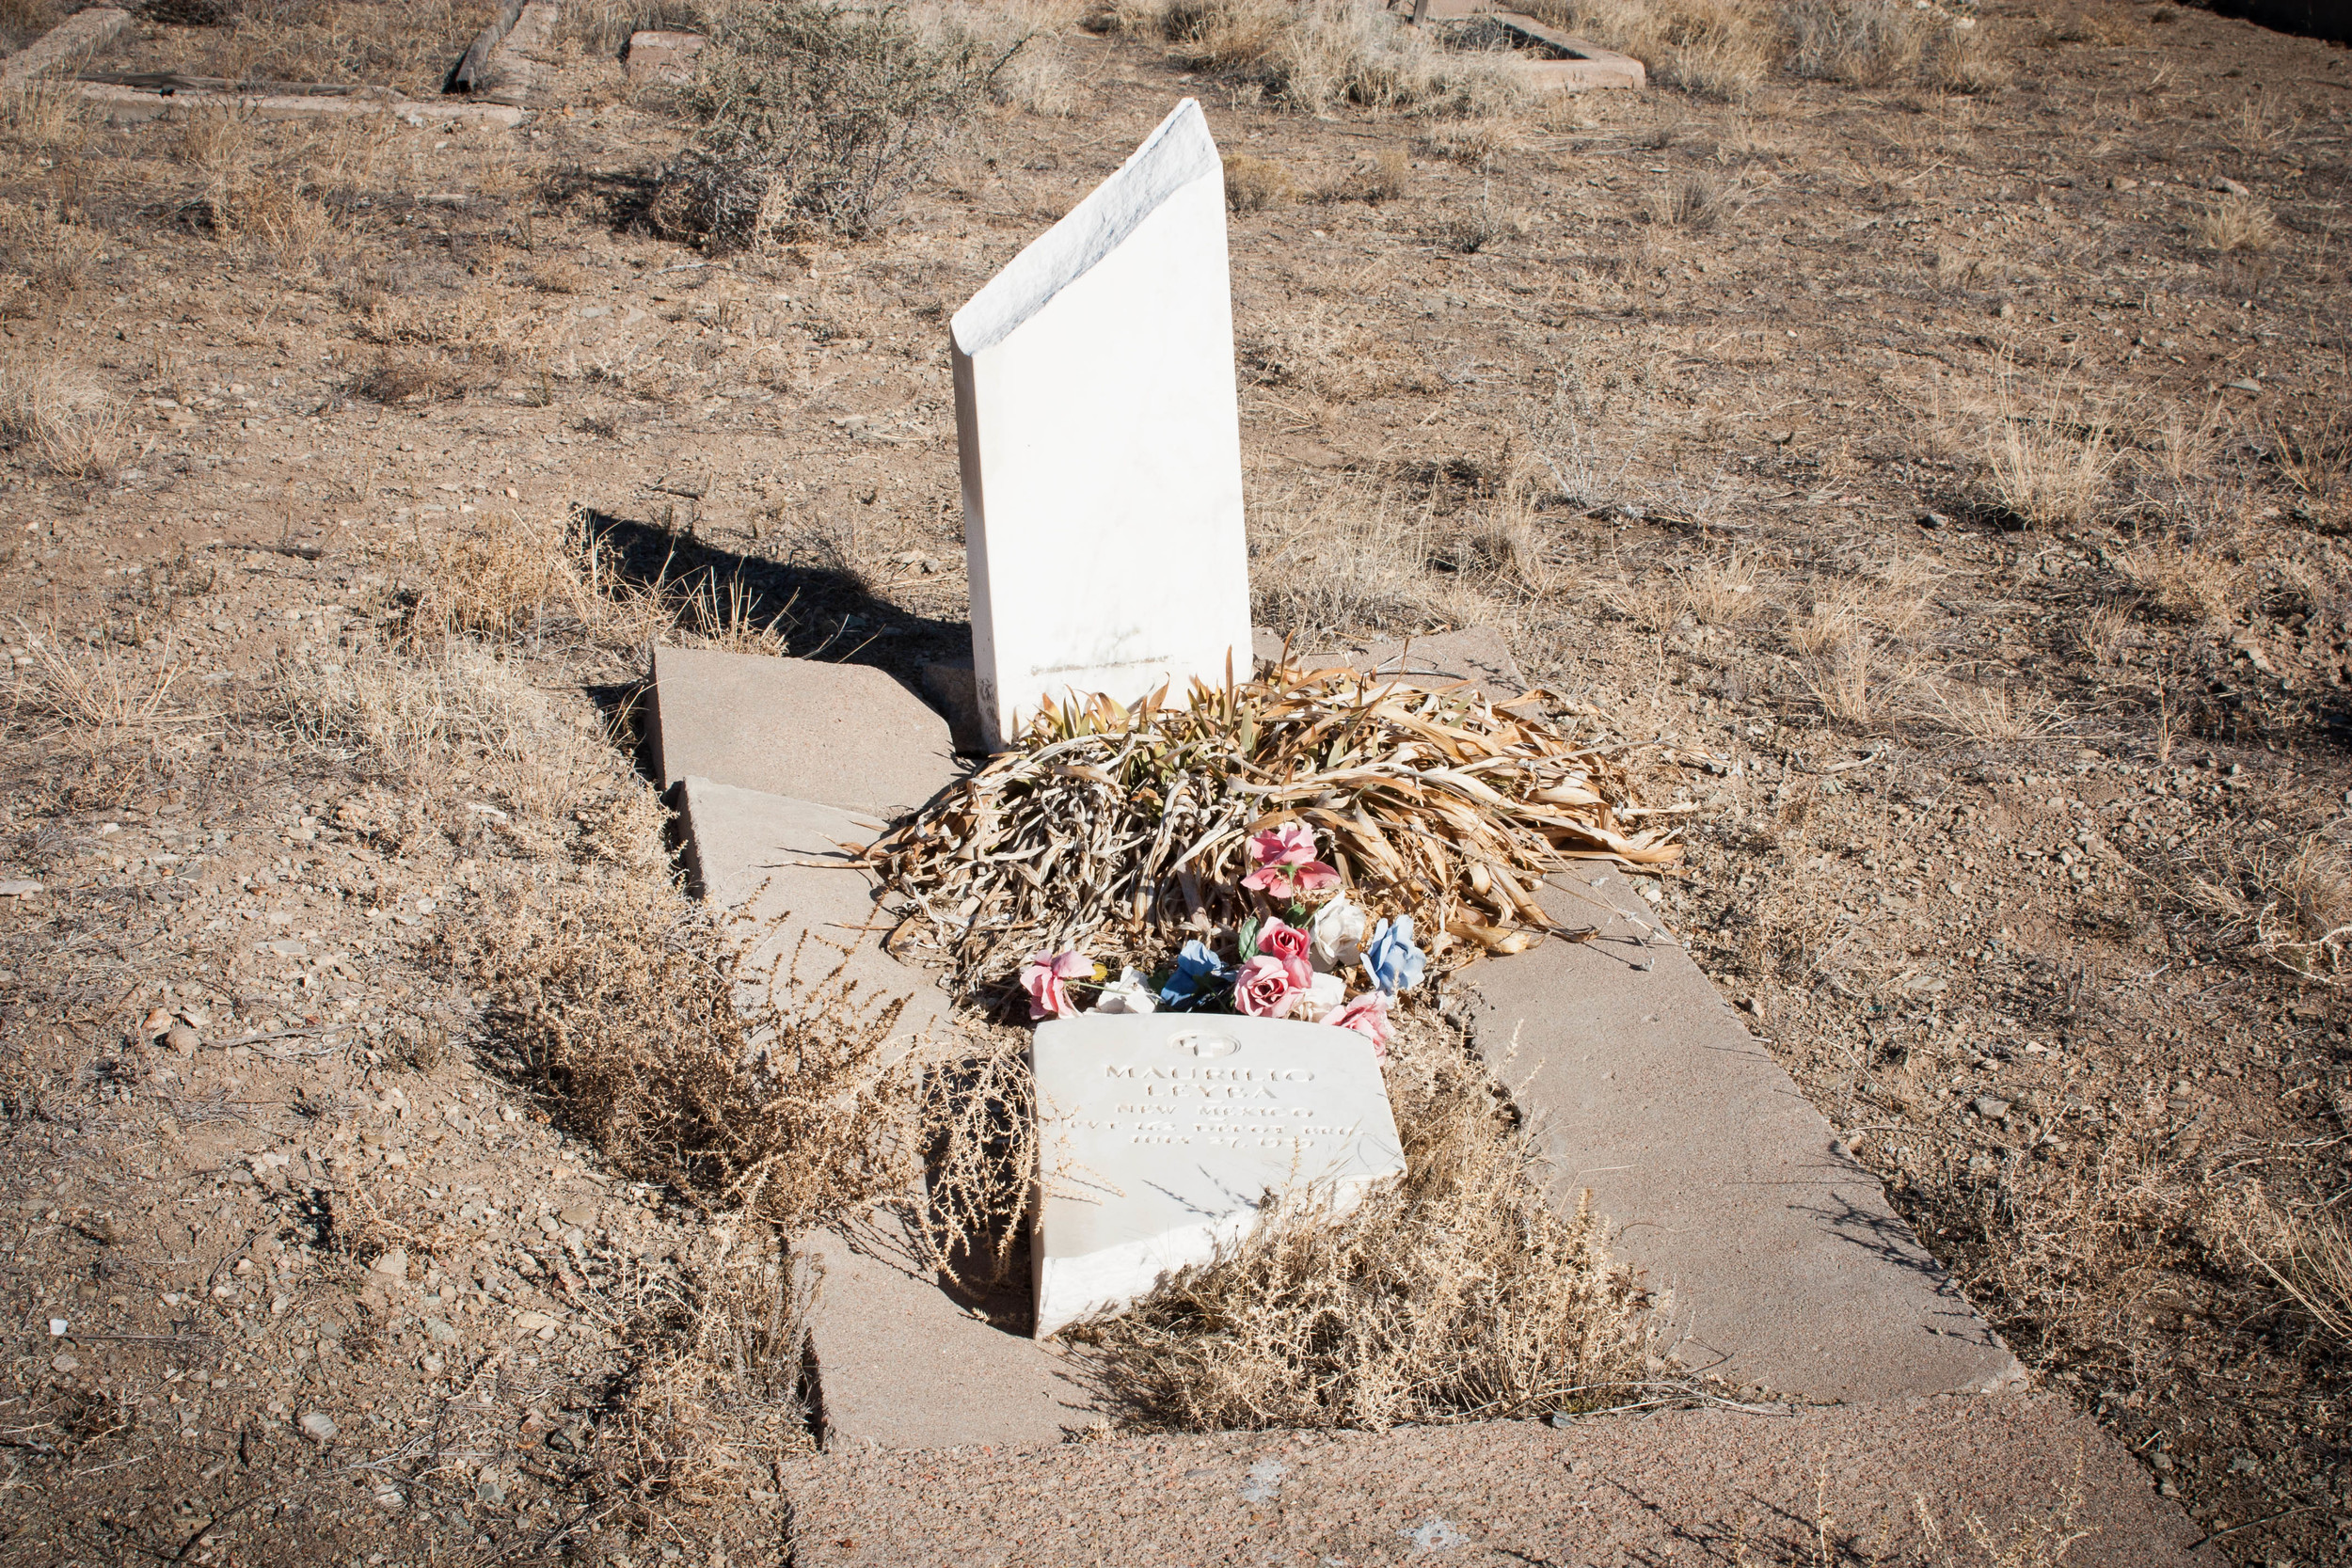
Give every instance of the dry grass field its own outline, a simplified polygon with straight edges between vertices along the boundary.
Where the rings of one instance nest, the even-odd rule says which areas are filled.
[[[790,1162],[797,1124],[724,1139],[623,1115],[577,1071],[549,996],[603,997],[644,1037],[730,1027],[709,925],[673,883],[660,808],[632,750],[650,635],[917,670],[955,647],[966,617],[946,318],[1191,94],[1226,152],[1258,619],[1306,642],[1497,626],[1532,675],[1638,741],[1666,738],[1718,761],[1687,804],[1690,863],[1651,889],[1661,909],[2037,1377],[2092,1411],[2237,1563],[2344,1561],[2352,1535],[2352,54],[2169,3],[1987,4],[1963,29],[1937,9],[1853,0],[1540,0],[1539,14],[1647,60],[1650,90],[1531,99],[1474,30],[1431,41],[1354,0],[1141,0],[929,11],[854,55],[828,103],[882,103],[777,145],[747,131],[778,103],[765,11],[578,3],[519,130],[257,119],[207,108],[115,127],[52,83],[0,103],[0,1254],[17,1336],[0,1380],[11,1480],[0,1563],[364,1559],[781,1559],[790,1521],[777,1460],[804,1443],[791,1275],[771,1230],[890,1184],[887,1161],[825,1185]],[[257,1],[151,8],[103,67],[433,89],[488,7]],[[686,22],[723,37],[694,87],[630,87],[613,55],[632,25]],[[855,1067],[857,1021],[808,1049],[825,1073]],[[0,5],[0,42],[35,37],[52,10]]]

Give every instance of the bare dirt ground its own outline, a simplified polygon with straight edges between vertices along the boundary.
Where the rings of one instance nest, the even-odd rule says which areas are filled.
[[[1,1210],[15,1337],[1,1394],[8,1562],[489,1560],[786,1559],[795,1431],[707,1445],[681,1430],[757,1392],[667,1383],[695,1317],[763,1259],[691,1191],[618,1175],[549,1114],[495,1006],[500,921],[545,889],[662,889],[661,820],[630,750],[643,637],[656,630],[914,671],[956,645],[965,610],[945,318],[1192,93],[1254,195],[1232,230],[1259,618],[1302,639],[1500,626],[1534,678],[1718,759],[1660,904],[2040,1380],[2103,1423],[2233,1562],[2343,1560],[2352,1535],[2342,1274],[2352,1020],[2343,993],[2352,737],[2346,201],[2352,187],[2352,66],[2344,50],[2174,7],[1988,8],[1979,24],[2006,81],[1990,92],[1765,76],[1740,90],[1596,94],[1467,120],[1347,107],[1312,119],[1136,35],[1053,26],[1021,105],[993,110],[882,235],[709,256],[648,235],[654,169],[686,135],[670,103],[576,51],[519,132],[262,123],[199,114],[115,129],[29,100],[0,129],[1,627],[14,670],[0,855]],[[582,615],[535,566],[578,507],[622,587],[666,576],[629,613]],[[461,25],[437,14],[408,70],[429,76]]]

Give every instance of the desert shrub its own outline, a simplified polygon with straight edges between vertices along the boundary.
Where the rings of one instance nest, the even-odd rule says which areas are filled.
[[[984,39],[946,21],[919,26],[899,6],[857,9],[821,0],[781,0],[735,12],[715,33],[688,102],[703,128],[684,153],[663,169],[650,216],[663,233],[723,249],[746,246],[777,229],[807,224],[854,238],[874,231],[906,195],[928,177],[946,147],[987,101],[994,82],[1026,40]]]
[[[1253,213],[1292,198],[1296,188],[1287,170],[1279,163],[1245,153],[1226,155],[1223,160],[1226,193],[1229,207],[1235,213]]]
[[[1450,1042],[1435,1043],[1417,1076],[1406,1057],[1389,1070],[1408,1165],[1405,1177],[1336,1219],[1311,1196],[1283,1198],[1253,1232],[1208,1263],[1180,1272],[1123,1317],[1097,1320],[1074,1331],[1108,1351],[1107,1386],[1139,1424],[1187,1430],[1350,1427],[1382,1430],[1400,1423],[1493,1418],[1597,1406],[1645,1371],[1643,1300],[1629,1275],[1610,1261],[1601,1222],[1581,1208],[1564,1214],[1544,1196],[1526,1146]]]
[[[594,1143],[616,1168],[738,1209],[787,1230],[908,1188],[920,1166],[914,1119],[922,1081],[918,1061],[884,1053],[906,1000],[867,995],[835,967],[780,976],[772,990],[714,915],[656,878],[513,893],[467,942],[458,964],[489,991],[492,1027],[571,1131]]]

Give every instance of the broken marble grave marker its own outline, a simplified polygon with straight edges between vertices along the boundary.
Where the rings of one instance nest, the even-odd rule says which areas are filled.
[[[1149,1291],[1161,1274],[1211,1259],[1218,1244],[1247,1233],[1268,1195],[1313,1188],[1340,1213],[1405,1164],[1379,1066],[1365,1037],[1328,1025],[1236,1016],[1157,1013],[1146,1015],[1088,1014],[1048,1021],[1038,1027],[1033,1047],[1038,1100],[1041,1190],[1033,1254],[1039,1338],[1098,1310],[1122,1307]]]
[[[1129,703],[1167,682],[1179,700],[1190,680],[1250,676],[1251,644],[1222,166],[1198,103],[1184,100],[1118,171],[1025,250],[954,316],[951,326],[977,702],[985,746],[1002,750],[1048,700],[1099,691]]]

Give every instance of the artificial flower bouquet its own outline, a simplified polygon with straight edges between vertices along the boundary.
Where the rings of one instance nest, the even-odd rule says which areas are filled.
[[[1409,916],[1374,921],[1341,891],[1342,878],[1320,858],[1313,831],[1295,821],[1252,835],[1248,847],[1252,869],[1241,883],[1280,911],[1247,917],[1232,931],[1188,941],[1171,961],[1150,974],[1127,966],[1112,980],[1105,968],[1076,950],[1032,954],[1019,974],[1033,1021],[1082,1010],[1078,998],[1091,997],[1092,1010],[1110,1013],[1220,1012],[1323,1023],[1364,1034],[1381,1053],[1392,1036],[1388,1014],[1399,995],[1421,983],[1427,964]],[[1361,983],[1350,997],[1351,975]]]

